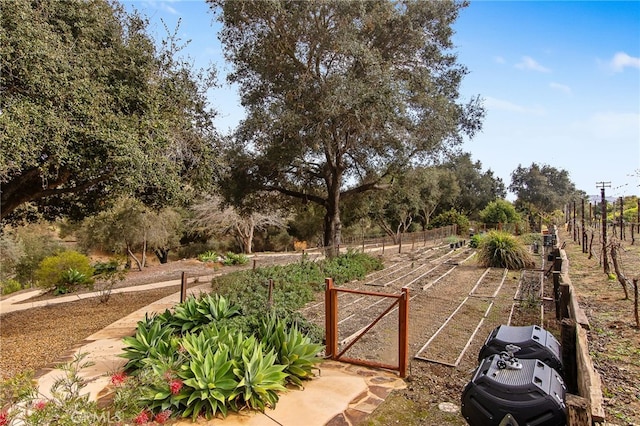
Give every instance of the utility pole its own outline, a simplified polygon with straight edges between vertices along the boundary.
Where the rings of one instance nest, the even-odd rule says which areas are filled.
[[[576,200],[573,200],[573,242],[575,243],[578,239],[578,230],[576,227]]]
[[[587,235],[585,227],[585,200],[586,199],[582,198],[581,203],[581,239],[582,251],[583,253],[587,253]]]
[[[602,219],[602,252],[603,268],[605,273],[609,275],[610,271],[608,262],[607,249],[607,231],[606,227],[607,223],[607,214],[606,212],[607,208],[607,204],[605,194],[605,187],[611,187],[611,182],[597,182],[595,186],[600,187],[601,191],[601,197]]]
[[[620,240],[626,240],[624,230],[624,221],[623,217],[624,213],[624,200],[622,196],[620,198],[620,215],[619,219],[620,227]]]

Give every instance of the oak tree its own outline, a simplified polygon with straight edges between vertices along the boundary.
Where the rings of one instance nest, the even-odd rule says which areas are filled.
[[[120,5],[104,0],[76,1],[72,0],[26,1],[1,0],[0,29],[0,150],[1,218],[5,219],[26,203],[33,203],[50,216],[75,214],[79,218],[104,208],[105,200],[116,199],[118,194],[134,195],[146,203],[158,206],[184,199],[194,188],[211,178],[212,113],[206,107],[205,90],[214,80],[198,77],[188,61],[179,57],[179,40],[171,33],[159,47],[146,32],[147,21],[136,14],[127,14]]]
[[[581,191],[576,190],[575,184],[570,179],[569,172],[544,164],[540,165],[534,162],[528,167],[519,166],[512,172],[509,190],[517,195],[516,206],[519,210],[528,211],[533,214],[548,213],[558,210],[562,210],[565,204],[573,199],[578,199],[582,197]]]
[[[474,219],[478,219],[478,212],[484,208],[492,201],[505,198],[507,194],[505,185],[501,178],[494,176],[493,170],[482,171],[482,162],[478,161],[473,162],[470,153],[464,153],[455,156],[445,163],[445,167],[450,170],[455,174],[460,190],[459,194],[449,206],[445,205],[445,209],[452,208]]]
[[[220,34],[227,60],[234,66],[228,80],[238,84],[247,116],[238,127],[231,152],[234,166],[226,189],[236,196],[259,190],[275,191],[303,201],[316,203],[324,208],[324,246],[339,246],[341,235],[340,203],[357,194],[378,188],[383,180],[408,164],[426,164],[462,142],[464,135],[472,136],[480,127],[484,112],[478,97],[463,103],[459,101],[459,86],[467,70],[458,61],[451,41],[452,25],[465,3],[450,1],[427,2],[420,0],[390,1],[385,0],[275,1],[248,2],[241,0],[208,0],[224,26]]]

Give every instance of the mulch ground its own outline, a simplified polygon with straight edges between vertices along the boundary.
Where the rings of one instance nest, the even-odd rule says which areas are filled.
[[[63,353],[81,342],[88,336],[100,330],[123,317],[157,300],[180,291],[179,285],[149,291],[128,293],[112,294],[107,303],[101,303],[97,298],[52,305],[4,314],[0,315],[0,378],[5,379],[29,371],[36,371],[41,368],[53,366]]]

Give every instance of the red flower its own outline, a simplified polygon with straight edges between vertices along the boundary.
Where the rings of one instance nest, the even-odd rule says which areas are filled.
[[[34,409],[40,411],[44,409],[46,407],[47,403],[47,402],[43,400],[39,400],[33,404]]]
[[[123,372],[119,372],[114,374],[111,376],[111,382],[114,386],[118,386],[123,384],[126,381],[127,377],[125,373]]]
[[[9,423],[8,413],[6,411],[2,411],[1,413],[0,411],[0,426],[7,426]]]
[[[169,384],[169,386],[171,393],[175,395],[178,394],[183,386],[183,382],[181,380],[177,379],[176,380],[172,380]]]
[[[154,420],[156,422],[159,424],[163,424],[169,419],[171,415],[171,411],[169,410],[165,410],[155,415]]]
[[[143,410],[139,415],[135,417],[134,422],[136,424],[144,424],[148,423],[151,419],[151,413],[146,410]]]

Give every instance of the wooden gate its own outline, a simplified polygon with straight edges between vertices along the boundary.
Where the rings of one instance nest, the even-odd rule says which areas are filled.
[[[400,377],[406,377],[408,362],[408,325],[409,293],[408,288],[403,288],[401,294],[394,294],[335,288],[332,279],[328,277],[325,281],[325,318],[326,354],[330,359],[358,365],[395,370],[399,372]],[[340,351],[338,351],[338,292],[351,293],[372,296],[394,299],[391,305],[366,327],[349,343]],[[398,365],[393,365],[360,359],[344,357],[345,352],[349,349],[377,323],[396,307],[399,311],[398,328]]]

